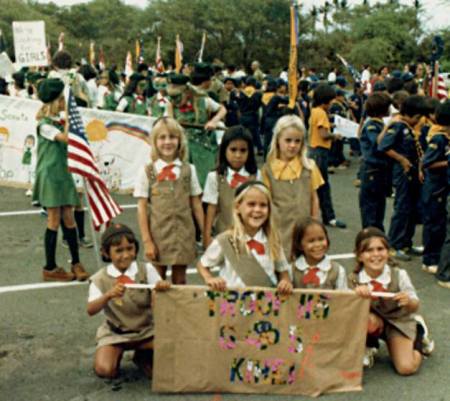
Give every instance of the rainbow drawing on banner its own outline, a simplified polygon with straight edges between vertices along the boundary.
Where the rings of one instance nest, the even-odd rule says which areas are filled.
[[[139,139],[143,140],[147,142],[150,135],[149,131],[140,127],[131,125],[116,121],[112,121],[105,124],[108,131],[120,131],[128,135],[133,136]]]

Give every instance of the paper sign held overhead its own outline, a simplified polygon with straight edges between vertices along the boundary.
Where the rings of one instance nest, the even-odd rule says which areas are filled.
[[[14,21],[12,25],[13,29],[15,55],[16,59],[16,64],[21,67],[26,66],[44,66],[48,65],[46,45],[45,25],[44,21]]]

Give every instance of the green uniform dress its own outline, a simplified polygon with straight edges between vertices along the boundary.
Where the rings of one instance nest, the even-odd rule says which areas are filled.
[[[47,139],[40,134],[41,127],[45,124],[50,124],[62,132],[65,130],[60,123],[49,118],[45,118],[39,121],[37,131],[38,143],[36,172],[35,183],[33,189],[33,201],[38,201],[43,207],[56,207],[70,205],[75,206],[79,205],[79,199],[73,179],[71,174],[68,170],[67,159],[67,145],[59,141]]]
[[[144,98],[142,98],[136,95],[132,95],[134,96],[126,96],[125,99],[127,100],[128,104],[124,111],[124,112],[134,114],[142,115],[146,115],[149,113],[147,112],[148,106],[148,101]]]
[[[190,161],[196,168],[200,184],[203,189],[208,172],[214,169],[216,164],[216,157],[218,148],[215,133],[207,131],[203,129],[191,128],[185,128],[188,141],[189,157]],[[209,117],[206,105],[206,96],[194,96],[191,102],[181,106],[174,105],[174,116],[179,123],[185,123],[205,125],[208,121]]]

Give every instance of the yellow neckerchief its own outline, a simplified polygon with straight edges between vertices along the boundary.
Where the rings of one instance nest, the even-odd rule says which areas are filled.
[[[280,180],[292,180],[297,179],[301,176],[302,168],[303,167],[301,162],[300,157],[296,157],[288,162],[279,159],[275,159],[270,162],[270,167],[273,175],[275,179]]]
[[[448,137],[449,137],[449,135],[444,126],[436,124],[432,124],[427,135],[426,139],[427,143],[430,142],[433,137],[438,134],[442,134]]]
[[[415,125],[413,130],[415,135],[418,137],[420,136],[421,130],[424,126],[431,126],[433,123],[431,119],[430,119],[426,116],[422,116],[417,124]]]
[[[243,91],[246,96],[249,97],[250,97],[255,93],[256,89],[252,86],[246,86]]]
[[[271,99],[275,94],[275,92],[265,92],[262,97],[262,103],[266,106],[267,106]]]

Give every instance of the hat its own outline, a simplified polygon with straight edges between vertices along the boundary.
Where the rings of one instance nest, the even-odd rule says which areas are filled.
[[[402,72],[399,70],[395,70],[391,72],[391,76],[397,78],[402,78]]]
[[[336,79],[336,85],[345,87],[347,84],[347,82],[344,76],[337,76]]]
[[[146,80],[146,77],[138,73],[134,73],[129,77],[130,81],[137,81]]]
[[[414,75],[410,72],[407,72],[402,75],[402,79],[404,82],[408,82],[413,80],[414,79]]]
[[[189,81],[189,77],[187,76],[186,75],[173,73],[174,74],[169,74],[168,78],[168,82],[175,85],[186,85]]]
[[[389,241],[385,233],[379,229],[375,227],[367,227],[359,232],[356,237],[355,242],[355,248],[357,248],[357,245],[361,243],[363,241],[370,238],[376,237],[385,239],[385,241],[389,243]]]
[[[28,82],[33,84],[42,79],[46,78],[46,75],[45,75],[40,72],[29,72],[26,76],[26,78]]]
[[[48,79],[45,79],[40,82],[37,87],[39,99],[44,103],[49,103],[53,101],[59,97],[62,93],[64,89],[64,85],[63,81],[57,78],[52,78]]]
[[[199,75],[201,75],[209,78],[210,77],[213,75],[213,69],[210,64],[201,62],[203,63],[195,63],[194,66],[194,74]]]
[[[129,234],[134,237],[134,234],[131,229],[127,226],[123,224],[119,223],[113,223],[104,231],[101,237],[101,244],[103,244],[108,241],[108,240],[114,236],[122,234]]]

